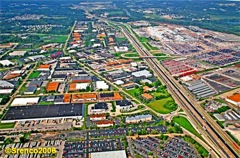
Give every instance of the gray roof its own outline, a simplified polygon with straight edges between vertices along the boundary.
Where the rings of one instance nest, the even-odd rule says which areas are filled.
[[[33,85],[35,86],[31,86],[27,87],[27,88],[25,92],[35,92],[37,90],[37,86]]]
[[[13,84],[6,81],[0,80],[0,87],[3,88],[14,88],[14,85]]]
[[[126,121],[129,120],[129,121],[133,120],[137,120],[140,121],[140,120],[148,118],[152,118],[152,115],[148,114],[146,115],[139,115],[130,117],[126,117]]]

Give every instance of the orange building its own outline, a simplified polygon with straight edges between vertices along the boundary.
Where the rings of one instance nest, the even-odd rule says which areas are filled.
[[[99,96],[99,101],[114,101],[121,100],[124,98],[119,94],[121,93],[115,92],[112,92],[108,93],[100,93]]]
[[[49,82],[47,85],[46,90],[47,92],[51,92],[52,91],[56,92],[59,86],[59,82]]]
[[[97,100],[97,94],[95,93],[86,93],[82,94],[73,94],[72,97],[72,102],[78,103],[89,102],[96,102]]]
[[[237,106],[240,106],[240,94],[238,93],[235,94],[226,98],[226,101],[231,102],[229,103],[233,104]]]
[[[94,115],[90,115],[90,120],[94,121],[98,120],[102,120],[106,119],[106,114],[92,114]]]
[[[47,64],[41,64],[38,68],[37,70],[44,71],[49,71],[51,67],[51,65]]]
[[[143,99],[148,100],[154,99],[153,98],[153,96],[147,93],[144,93],[141,95]]]
[[[71,94],[64,94],[64,97],[63,102],[66,103],[70,103],[71,98]]]

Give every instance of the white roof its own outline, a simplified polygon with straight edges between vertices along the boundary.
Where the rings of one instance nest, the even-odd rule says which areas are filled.
[[[143,70],[141,71],[133,72],[132,75],[136,77],[146,76],[144,77],[148,78],[146,77],[150,77],[153,75],[147,70]]]
[[[15,86],[11,83],[3,80],[0,80],[0,87],[9,87],[13,88]]]
[[[127,158],[125,150],[120,150],[118,151],[114,151],[100,152],[96,152],[90,153],[91,157],[92,158]]]
[[[128,51],[128,47],[120,47],[114,46],[114,50],[117,52],[127,52]]]
[[[69,53],[73,53],[77,51],[75,50],[69,50]]]
[[[96,81],[96,88],[99,89],[104,89],[102,90],[107,89],[110,87],[107,85],[108,84],[104,82],[106,81]]]
[[[8,60],[1,60],[0,63],[4,66],[9,66],[10,64],[14,65],[14,63]]]
[[[131,62],[131,64],[130,62],[131,66],[135,67],[139,65],[135,62]]]
[[[179,79],[185,82],[190,81],[194,78],[192,78],[189,76],[183,76],[185,77],[182,77]]]
[[[24,70],[15,70],[10,73],[12,74],[19,74],[24,73]]]
[[[76,89],[86,89],[88,87],[89,83],[77,83],[76,85]]]
[[[102,45],[99,43],[95,43],[97,44],[93,44],[92,47],[100,47]]]
[[[14,90],[12,89],[0,89],[0,94],[8,94],[12,92]]]
[[[61,57],[60,60],[67,60],[71,59],[71,57]]]
[[[17,106],[21,105],[34,104],[38,103],[39,99],[39,97],[34,97],[30,98],[15,98],[12,103],[11,106]]]
[[[220,114],[217,113],[213,115],[215,116],[213,117],[217,118],[218,121],[225,121],[224,117]]]
[[[45,58],[45,56],[43,55],[36,55],[34,56],[27,57],[30,58],[28,59],[35,60],[39,58]]]
[[[125,83],[121,80],[118,80],[114,82],[115,84],[120,85],[124,84]]]
[[[28,51],[14,51],[11,53],[8,54],[11,56],[22,56]]]

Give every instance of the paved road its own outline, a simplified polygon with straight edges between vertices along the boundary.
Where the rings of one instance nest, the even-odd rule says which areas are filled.
[[[182,106],[183,108],[190,117],[191,115],[191,120],[201,130],[203,125],[206,130],[207,131],[203,130],[201,132],[204,136],[205,140],[222,156],[220,157],[234,157],[238,156],[239,152],[240,151],[236,151],[236,149],[233,144],[233,140],[223,131],[221,129],[203,109],[197,104],[196,103],[193,98],[189,97],[186,97],[187,92],[180,86],[166,70],[163,66],[160,65],[156,59],[145,59],[148,64],[153,70],[157,71],[157,74],[164,80],[171,91],[173,95],[174,95],[178,98],[181,103],[182,101]],[[140,55],[152,55],[148,51],[144,49],[144,48],[134,35],[128,32],[128,30],[122,27],[122,31],[123,31],[125,35],[131,42],[137,51]],[[225,144],[227,141],[227,145]],[[198,112],[201,111],[201,113]],[[206,119],[207,121],[204,120]]]

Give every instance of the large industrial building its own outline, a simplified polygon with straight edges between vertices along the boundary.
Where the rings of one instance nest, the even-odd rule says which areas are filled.
[[[84,108],[83,104],[54,104],[52,105],[41,105],[21,106],[11,106],[5,115],[1,122],[3,123],[6,122],[24,121],[39,120],[54,119],[65,118],[69,118],[82,119],[84,114]]]
[[[90,153],[90,157],[93,158],[127,158],[125,150],[120,150],[118,151],[114,151],[100,152],[96,152]]]
[[[210,96],[214,94],[216,94],[216,93],[211,87],[201,80],[195,80],[197,81],[192,81],[188,83],[188,87],[187,87],[189,91],[193,94],[198,98],[205,98]]]

